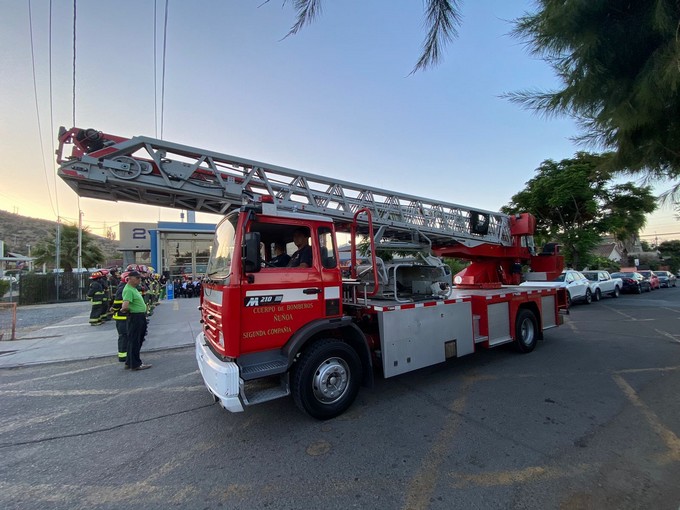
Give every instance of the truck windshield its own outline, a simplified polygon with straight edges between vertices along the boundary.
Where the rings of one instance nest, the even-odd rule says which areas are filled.
[[[221,222],[217,227],[209,261],[206,273],[208,277],[213,280],[223,280],[229,277],[231,272],[231,264],[234,251],[235,231],[235,227],[234,223],[238,217],[237,215],[230,215]]]

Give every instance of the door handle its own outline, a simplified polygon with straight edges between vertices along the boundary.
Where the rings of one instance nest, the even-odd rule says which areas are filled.
[[[303,290],[303,293],[308,295],[317,294],[321,293],[321,289],[317,288],[309,288]]]

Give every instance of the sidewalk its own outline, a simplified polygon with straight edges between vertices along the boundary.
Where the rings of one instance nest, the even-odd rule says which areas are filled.
[[[22,340],[0,341],[0,368],[8,368],[28,365],[104,357],[117,358],[117,331],[113,320],[97,327],[89,326],[89,308],[86,314],[79,314],[21,336]],[[193,345],[194,341],[200,331],[199,298],[185,298],[184,299],[164,300],[155,308],[154,313],[149,319],[149,329],[141,353]]]

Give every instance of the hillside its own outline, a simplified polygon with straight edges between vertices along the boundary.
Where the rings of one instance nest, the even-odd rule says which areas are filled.
[[[5,253],[12,252],[27,255],[27,245],[34,246],[44,239],[53,238],[56,230],[56,222],[52,221],[27,217],[0,210],[0,238],[5,244]],[[102,250],[108,259],[117,259],[121,257],[121,253],[117,251],[119,244],[118,240],[114,241],[89,233],[93,240]]]

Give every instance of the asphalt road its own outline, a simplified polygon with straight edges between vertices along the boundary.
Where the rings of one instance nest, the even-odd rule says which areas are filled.
[[[132,373],[105,359],[0,370],[0,507],[5,509],[160,508],[316,509],[321,508],[402,509],[678,509],[680,502],[680,292],[679,288],[574,306],[565,326],[549,332],[533,353],[522,356],[507,348],[487,351],[392,379],[378,379],[374,389],[363,391],[348,413],[328,422],[318,422],[297,411],[291,399],[282,399],[231,415],[214,404],[201,383],[191,348],[146,354],[143,361],[155,364],[151,370]]]
[[[23,334],[45,327],[60,321],[68,317],[85,314],[89,314],[92,304],[88,301],[83,301],[79,302],[65,303],[23,306],[17,307],[17,337],[21,338]]]

